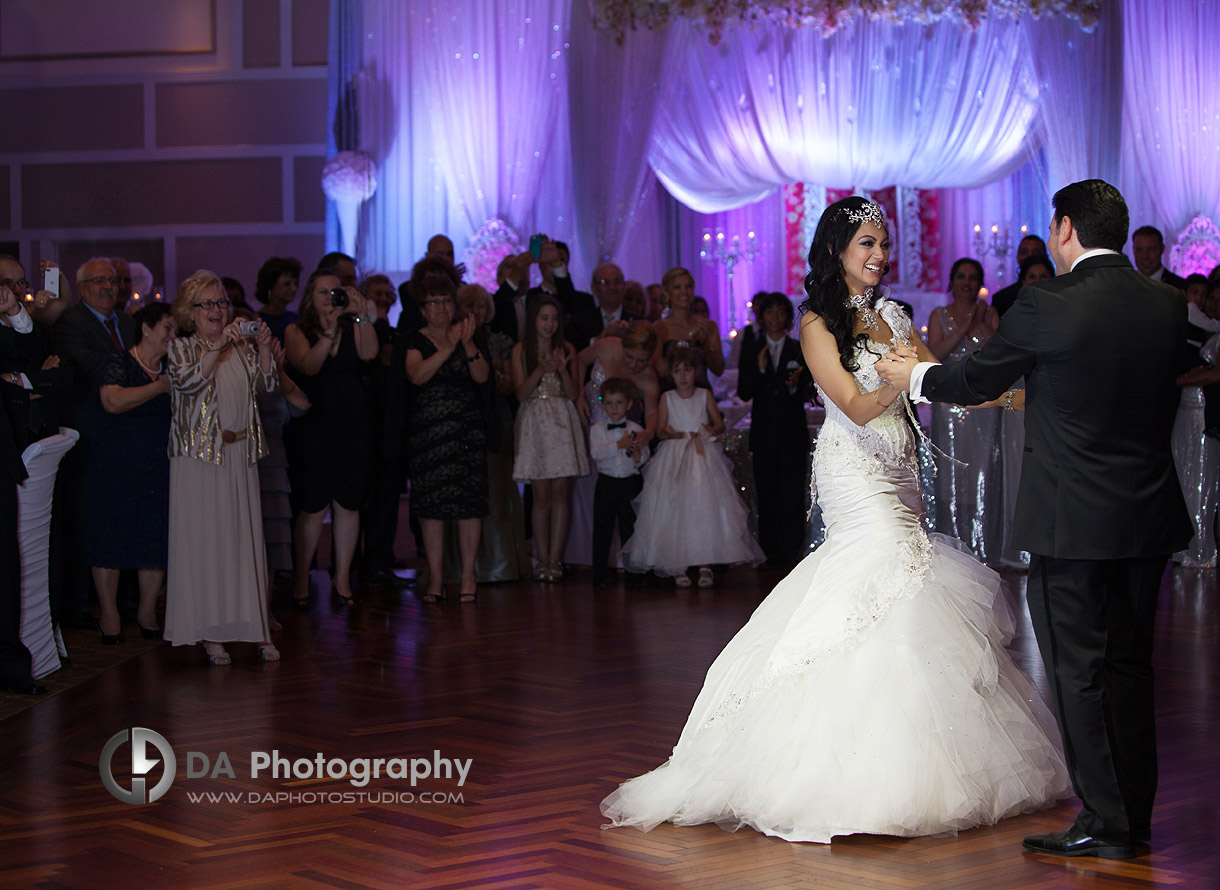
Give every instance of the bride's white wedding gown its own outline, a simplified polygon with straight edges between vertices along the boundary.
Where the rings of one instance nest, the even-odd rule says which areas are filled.
[[[829,842],[833,836],[859,833],[911,836],[953,832],[1037,809],[1071,793],[1054,719],[1003,647],[1013,634],[1013,619],[997,576],[951,539],[924,531],[915,434],[906,416],[905,395],[863,428],[852,423],[829,399],[814,458],[817,495],[826,523],[826,541],[777,586],[712,664],[670,760],[651,772],[625,783],[601,803],[610,824],[648,829],[666,820],[682,826],[713,822],[732,830],[744,825],[792,841]],[[888,346],[858,347],[856,381],[863,393],[881,385],[873,366]],[[909,321],[898,306],[882,299],[877,309],[900,339],[914,338]]]

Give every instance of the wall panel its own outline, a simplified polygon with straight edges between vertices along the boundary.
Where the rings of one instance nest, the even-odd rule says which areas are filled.
[[[109,227],[267,222],[282,222],[282,179],[280,158],[127,162],[117,163],[27,164],[22,167],[22,220],[27,229],[87,228],[95,224]]]
[[[325,142],[326,82],[320,79],[251,80],[197,83],[163,84],[156,88],[156,145],[161,147],[230,145],[264,145]]]

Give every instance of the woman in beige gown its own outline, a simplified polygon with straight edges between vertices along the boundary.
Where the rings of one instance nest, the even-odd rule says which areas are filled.
[[[225,641],[256,642],[263,661],[278,661],[280,656],[270,639],[267,605],[268,594],[257,460],[268,454],[254,395],[275,388],[275,371],[268,326],[257,321],[257,334],[243,334],[240,322],[231,322],[231,306],[218,276],[202,269],[185,280],[174,302],[174,316],[187,335],[173,342],[167,357],[171,391],[169,554],[165,637],[175,645],[202,643],[212,665],[230,664]]]

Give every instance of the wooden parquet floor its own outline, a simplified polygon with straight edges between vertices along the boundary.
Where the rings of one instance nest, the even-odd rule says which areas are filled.
[[[825,845],[791,844],[744,830],[731,834],[714,827],[602,830],[598,802],[620,782],[665,760],[711,660],[779,577],[741,568],[723,574],[713,590],[592,590],[587,569],[559,587],[525,583],[484,587],[478,606],[420,605],[409,590],[376,589],[356,609],[336,610],[320,600],[304,615],[280,607],[282,663],[260,664],[252,645],[231,645],[232,667],[208,667],[198,649],[158,646],[0,721],[0,887],[87,890],[95,888],[410,888],[511,890],[581,888],[738,890],[796,888],[1210,888],[1220,887],[1220,756],[1220,617],[1214,572],[1167,575],[1157,619],[1161,779],[1151,855],[1128,862],[1050,859],[1021,851],[1023,834],[1063,827],[1076,811],[1072,804],[946,838],[850,837]],[[145,806],[120,803],[101,785],[98,757],[110,736],[136,726],[154,729],[173,745],[179,773],[165,796]],[[445,758],[471,761],[468,780],[381,778],[359,788],[344,778],[250,776],[255,751],[290,759]],[[230,759],[233,774],[188,778],[189,752]],[[1017,640],[1018,658],[1036,678],[1041,671],[1028,633]],[[131,745],[122,746],[112,765],[119,785],[130,786]]]

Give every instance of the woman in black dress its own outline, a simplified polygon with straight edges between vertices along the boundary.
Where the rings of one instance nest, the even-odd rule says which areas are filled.
[[[364,500],[370,449],[367,391],[363,379],[365,363],[377,357],[379,346],[364,297],[353,287],[342,287],[334,274],[316,271],[308,279],[301,302],[300,322],[289,325],[285,333],[285,350],[293,378],[311,403],[310,411],[292,422],[292,492],[298,512],[294,538],[294,597],[298,608],[305,608],[310,601],[309,572],[327,510],[331,510],[335,560],[332,593],[344,606],[354,603],[349,574],[359,533],[359,510]]]
[[[475,560],[479,544],[482,519],[489,511],[486,440],[480,387],[489,379],[489,363],[473,342],[476,325],[472,315],[455,324],[455,285],[445,274],[428,274],[417,291],[425,326],[407,335],[406,374],[416,389],[407,418],[407,447],[411,492],[411,510],[420,521],[430,573],[424,602],[435,602],[443,597],[444,519],[457,519],[461,562],[460,601],[476,602]]]
[[[169,492],[169,461],[167,449],[171,419],[170,385],[163,360],[178,328],[169,304],[151,303],[136,313],[137,333],[135,344],[125,352],[112,356],[103,373],[99,394],[101,407],[95,421],[95,442],[90,451],[86,508],[90,562],[101,609],[102,643],[112,645],[123,642],[116,598],[120,569],[137,568],[139,595],[137,620],[143,639],[159,639],[162,634],[156,618],[156,601],[166,570]]]

